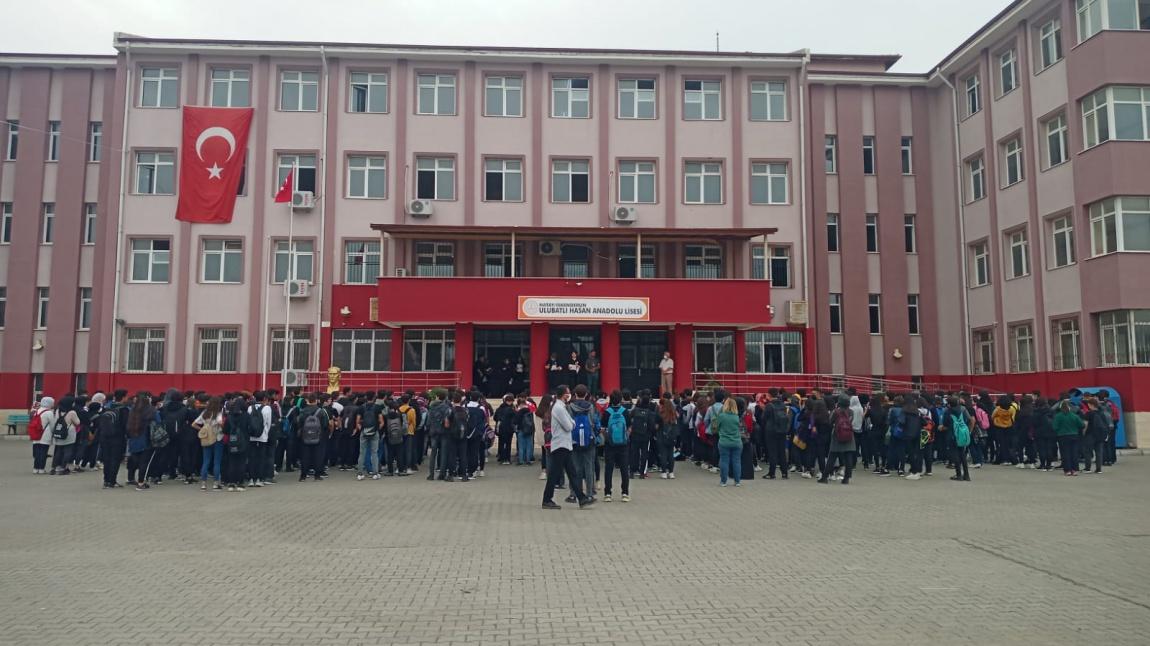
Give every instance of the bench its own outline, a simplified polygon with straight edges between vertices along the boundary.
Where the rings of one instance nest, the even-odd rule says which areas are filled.
[[[30,422],[30,418],[29,414],[26,413],[22,414],[9,414],[7,420],[8,435],[16,435],[18,432],[17,427],[21,425],[27,427]]]

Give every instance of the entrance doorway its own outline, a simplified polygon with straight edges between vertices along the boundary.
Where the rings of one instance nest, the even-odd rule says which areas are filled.
[[[506,393],[518,394],[529,389],[529,378],[531,361],[530,344],[530,333],[528,329],[476,329],[474,335],[474,345],[475,369],[474,382],[487,397],[501,397]]]
[[[554,354],[564,370],[548,372],[548,388],[553,389],[562,383],[572,388],[581,383],[586,383],[585,375],[581,369],[578,373],[571,372],[566,369],[569,363],[572,351],[577,353],[580,366],[585,362],[590,351],[595,350],[600,351],[600,333],[598,328],[574,328],[552,327],[550,334],[549,352]],[[548,358],[537,358],[536,360],[548,361]]]
[[[667,332],[663,330],[650,330],[646,331],[620,331],[620,381],[622,389],[628,390],[634,394],[645,389],[650,390],[654,396],[660,386],[660,376],[659,365],[664,352],[668,349],[667,340]]]

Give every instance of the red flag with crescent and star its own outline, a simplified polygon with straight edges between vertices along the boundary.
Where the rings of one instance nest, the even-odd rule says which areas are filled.
[[[231,221],[238,187],[243,177],[249,132],[254,112],[253,108],[225,108],[185,106],[183,110],[183,122],[178,203],[176,213],[176,220],[198,223],[227,223]]]

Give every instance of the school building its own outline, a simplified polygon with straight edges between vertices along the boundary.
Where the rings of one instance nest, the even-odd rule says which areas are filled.
[[[353,387],[416,387],[473,382],[475,361],[525,363],[527,389],[542,392],[547,357],[599,351],[602,388],[658,386],[657,361],[670,350],[678,389],[718,380],[739,390],[812,384],[959,386],[1053,394],[1075,386],[1113,386],[1121,396],[1131,444],[1140,421],[1150,429],[1150,290],[1140,281],[1150,270],[1150,2],[1138,0],[1017,0],[926,73],[890,73],[898,55],[608,50],[171,39],[115,34],[113,56],[0,54],[0,409],[23,409],[36,393],[123,388],[224,390],[288,384],[326,385],[330,365]],[[235,217],[229,224],[191,224],[174,220],[183,105],[255,108]],[[274,192],[295,167],[293,204],[274,203]]]

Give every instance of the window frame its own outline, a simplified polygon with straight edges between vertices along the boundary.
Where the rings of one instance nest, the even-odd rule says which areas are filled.
[[[921,336],[921,294],[908,294],[907,302],[908,316],[908,334],[912,336]]]
[[[1128,200],[1150,200],[1147,196],[1120,195],[1111,197],[1089,204],[1087,210],[1090,225],[1092,258],[1114,253],[1143,253],[1150,252],[1150,245],[1143,249],[1127,249],[1125,237],[1126,221],[1128,217],[1150,218],[1150,202],[1145,211],[1124,206]],[[1101,229],[1103,243],[1110,243],[1110,232],[1106,223],[1108,219],[1113,221],[1113,249],[1110,244],[1104,244],[1103,250],[1099,252],[1098,233]],[[1112,211],[1106,211],[1106,206],[1109,202],[1112,206]]]
[[[984,287],[990,285],[992,280],[991,274],[990,249],[989,241],[986,239],[969,243],[968,251],[971,265],[971,281],[970,288]],[[983,276],[981,280],[979,279],[980,269]]]
[[[551,75],[550,80],[550,118],[561,119],[593,119],[592,100],[593,75],[589,73],[572,73],[563,75]],[[580,104],[585,104],[585,114],[576,116],[574,108]],[[586,88],[575,87],[575,81],[582,81],[586,83]],[[560,103],[565,104],[566,114],[559,114]],[[557,83],[565,83],[567,87],[558,87]],[[564,95],[560,101],[560,93]]]
[[[331,351],[332,365],[338,366],[344,373],[367,372],[386,372],[391,370],[391,350],[394,339],[393,329],[377,328],[353,329],[333,329],[331,339]],[[342,354],[343,350],[337,352],[337,345],[347,344],[346,352],[349,362],[342,366],[337,358]],[[361,357],[356,348],[367,345],[368,353],[367,357]],[[360,359],[366,359],[366,366],[361,365]]]
[[[748,82],[748,120],[754,122],[789,121],[789,82],[783,78],[750,78]],[[755,117],[756,95],[761,95],[765,97],[766,116]],[[781,97],[781,115],[776,115],[772,106],[771,97]],[[772,85],[781,85],[783,90],[772,89]],[[762,89],[756,89],[756,85],[763,85]]]
[[[701,206],[709,206],[722,205],[726,203],[725,187],[724,185],[725,165],[722,160],[704,159],[684,159],[682,165],[683,187],[682,201],[684,205]],[[718,184],[719,196],[717,201],[707,201],[707,177],[718,177]],[[698,181],[698,191],[699,197],[698,201],[689,200],[690,190],[689,186],[692,179]],[[693,172],[688,168],[698,164],[698,172]],[[711,166],[718,167],[717,172],[707,168]]]
[[[681,104],[682,121],[721,121],[725,119],[724,108],[724,79],[720,77],[706,76],[683,77],[681,88],[682,93]],[[717,115],[708,116],[707,107],[707,96],[717,96],[716,105]],[[697,105],[699,116],[688,116],[688,105]],[[691,89],[687,88],[687,83],[699,83],[699,89]],[[718,84],[717,89],[708,87],[709,84]]]
[[[1015,135],[1000,143],[999,147],[1002,158],[1001,171],[1002,175],[1000,189],[1006,189],[1021,183],[1025,180],[1025,159],[1021,135]]]
[[[1082,340],[1080,320],[1076,317],[1065,317],[1051,320],[1051,333],[1053,341],[1053,346],[1052,350],[1056,350],[1053,356],[1053,364],[1051,369],[1056,371],[1077,370],[1082,369]],[[1070,341],[1073,351],[1073,363],[1067,363],[1065,337],[1070,337]]]
[[[1042,139],[1045,147],[1043,158],[1045,170],[1057,167],[1070,161],[1069,154],[1068,125],[1065,110],[1060,112],[1041,122],[1042,130]],[[1056,136],[1058,143],[1057,149],[1051,146],[1051,141]],[[1056,149],[1059,156],[1059,161],[1055,162],[1052,155]]]
[[[1029,238],[1027,228],[1024,226],[1004,232],[1005,246],[1008,262],[1005,263],[1008,268],[1006,280],[1012,280],[1027,277],[1031,274]]]
[[[1079,100],[1079,105],[1082,117],[1084,151],[1110,141],[1124,141],[1143,142],[1150,141],[1150,85],[1131,85],[1115,84],[1103,87]],[[1137,105],[1140,119],[1141,138],[1120,137],[1119,107]],[[1140,98],[1136,101],[1116,97],[1116,92],[1132,92],[1137,91]],[[1107,131],[1102,132],[1100,128],[1104,120]]]
[[[20,120],[9,119],[4,121],[7,126],[5,136],[5,148],[4,161],[16,161],[18,155],[19,147]]]
[[[791,330],[752,330],[746,332],[744,342],[746,372],[756,374],[803,374],[803,339],[801,331]],[[778,356],[781,361],[781,371],[769,371],[767,347],[779,346]],[[797,360],[797,365],[791,365],[788,359]]]
[[[767,279],[771,281],[771,287],[777,289],[788,289],[794,287],[792,277],[793,262],[792,245],[767,245],[766,272]],[[782,283],[777,283],[775,275],[776,273],[775,261],[780,261],[786,265],[786,280]],[[756,247],[761,249],[763,245],[756,245]]]
[[[49,322],[48,317],[48,310],[50,306],[50,287],[38,287],[36,289],[36,306],[34,324],[34,330],[46,330]]]
[[[525,116],[524,101],[526,78],[524,74],[516,72],[514,73],[490,73],[484,75],[483,88],[483,116],[495,118],[520,118]],[[493,91],[498,93],[500,98],[501,113],[495,113],[490,110],[489,95]],[[518,114],[510,114],[508,110],[509,102],[508,97],[513,94],[518,94],[517,103]],[[508,81],[513,79],[519,82],[518,88],[507,84]],[[499,80],[498,84],[493,84],[494,80]]]
[[[420,277],[454,277],[456,273],[456,247],[454,242],[441,240],[415,240],[411,246],[412,275]],[[420,261],[424,259],[431,259],[430,263]],[[424,271],[423,267],[430,267],[430,271]],[[439,262],[445,258],[446,262]]]
[[[316,265],[316,244],[314,238],[291,238],[291,246],[285,246],[281,251],[281,245],[288,245],[288,238],[277,238],[271,240],[270,256],[271,266],[269,274],[270,284],[281,285],[289,280],[306,282],[310,285],[315,285]],[[299,277],[300,258],[310,258],[310,275],[305,279]],[[283,280],[277,279],[277,265],[281,255],[286,256],[285,276]],[[310,250],[305,250],[300,247],[310,244]]]
[[[455,363],[456,342],[454,329],[448,328],[404,328],[401,342],[403,346],[403,363],[400,369],[405,372],[443,372],[453,370]],[[428,366],[428,345],[436,345],[440,346],[438,367],[433,368]],[[416,357],[409,357],[409,344],[418,345],[418,365],[409,367],[408,360]]]
[[[735,333],[731,330],[703,330],[697,329],[692,334],[691,341],[694,364],[699,372],[724,373],[734,372],[736,364],[735,349]],[[710,346],[713,360],[713,370],[706,370],[707,366],[699,361],[700,346]]]
[[[240,237],[226,237],[204,236],[200,238],[198,282],[202,284],[225,285],[238,285],[244,283],[245,273],[245,256],[244,239]],[[234,264],[238,255],[239,270],[238,280],[226,280],[229,258]],[[218,256],[218,280],[208,276],[208,256]],[[208,249],[208,243],[220,243],[220,249]]]
[[[7,297],[7,286],[0,286],[0,330],[5,329],[6,325]]]
[[[1061,22],[1060,18],[1055,17],[1040,25],[1038,31],[1038,56],[1039,71],[1047,69],[1064,59]],[[1048,53],[1048,46],[1051,41],[1053,46]],[[1051,60],[1047,61],[1047,53],[1052,55]]]
[[[345,112],[351,114],[390,114],[391,82],[390,69],[386,68],[367,69],[353,68],[347,71],[347,102],[345,106]],[[371,110],[372,99],[375,94],[374,90],[383,92],[383,110]],[[364,86],[364,110],[357,110],[356,94],[358,86]],[[366,79],[360,80],[355,79],[361,75],[366,75]],[[382,81],[375,79],[382,76]]]
[[[46,136],[47,142],[47,148],[45,158],[45,163],[55,163],[59,161],[60,149],[61,123],[59,120],[48,121]]]
[[[207,77],[209,88],[208,105],[214,107],[245,108],[252,107],[252,79],[253,75],[251,66],[235,66],[221,65],[209,67]],[[247,101],[242,104],[235,103],[236,85],[247,84]],[[224,86],[227,90],[224,103],[217,104],[217,84]],[[216,72],[226,72],[228,76],[224,78],[216,78]],[[237,78],[237,74],[246,75],[246,78]]]
[[[659,78],[655,76],[629,76],[616,76],[616,118],[623,120],[657,120],[659,116],[658,104],[659,94]],[[640,106],[647,103],[651,103],[651,116],[640,116]],[[632,116],[623,115],[623,107],[629,103],[632,111]],[[639,88],[639,83],[648,81],[652,84],[651,88]],[[634,83],[635,87],[631,88],[622,87],[624,83]],[[629,102],[624,99],[625,93],[630,95]],[[650,100],[643,98],[649,92]]]
[[[482,201],[497,203],[525,203],[525,160],[521,157],[486,156],[482,158],[483,168]],[[499,175],[501,198],[493,198],[488,192],[488,175]],[[518,198],[508,198],[508,176],[518,176]],[[488,168],[488,164],[497,163],[501,166],[497,169]],[[517,164],[519,169],[509,169],[508,164]]]
[[[913,136],[902,136],[900,139],[900,162],[903,175],[914,175],[913,152]]]
[[[376,153],[365,151],[348,151],[345,155],[345,198],[356,200],[386,200],[389,196],[389,186],[388,159],[386,153]],[[371,195],[371,178],[374,173],[382,173],[382,195]],[[353,185],[357,174],[362,175],[362,194],[354,194]],[[353,162],[357,162],[363,160],[363,166],[353,166]]]
[[[1018,88],[1020,84],[1018,58],[1018,53],[1016,47],[1012,46],[1002,51],[997,55],[998,69],[999,93],[998,98],[1004,97]],[[1010,87],[1006,87],[1009,73]]]
[[[865,247],[867,253],[876,254],[880,252],[880,244],[879,217],[877,213],[867,213],[865,216]]]
[[[1033,323],[1029,321],[1013,323],[1008,326],[1009,349],[1010,353],[1010,373],[1028,373],[1037,371],[1037,351]]]
[[[1047,218],[1047,223],[1051,246],[1049,259],[1050,263],[1050,269],[1057,269],[1077,264],[1076,246],[1074,219],[1072,213],[1064,213]],[[1059,257],[1060,253],[1065,255],[1067,262],[1060,264]]]
[[[383,277],[383,257],[381,240],[374,238],[350,238],[342,240],[342,265],[343,269],[342,284],[349,285],[371,285],[376,283],[379,277]],[[362,276],[357,280],[352,280],[353,267],[358,267]],[[370,278],[371,260],[374,256],[375,276]],[[361,245],[360,249],[352,249],[352,245]],[[352,262],[352,258],[359,258],[358,262]],[[374,245],[374,249],[370,248]]]
[[[321,69],[304,67],[296,68],[282,67],[277,69],[277,111],[284,112],[320,112],[322,108],[324,97],[320,96],[320,85],[322,74]],[[289,107],[285,105],[285,88],[289,85],[297,85],[297,107]],[[305,91],[313,87],[315,94],[315,107],[308,109]],[[314,80],[310,80],[304,75],[315,75]],[[287,75],[297,75],[296,79],[289,79]]]
[[[1075,0],[1075,13],[1076,33],[1079,45],[1084,42],[1104,31],[1142,31],[1147,29],[1141,26],[1150,16],[1141,15],[1140,3],[1136,1],[1131,3],[1134,11],[1134,27],[1115,27],[1111,25],[1111,4],[1115,0]],[[1095,16],[1091,9],[1096,7],[1098,9]],[[1084,29],[1084,17],[1089,21]],[[1097,26],[1093,23],[1097,21]]]
[[[971,204],[987,197],[986,178],[986,167],[985,158],[981,152],[965,161],[966,173],[967,204]]]
[[[278,373],[284,370],[309,370],[311,366],[311,351],[313,343],[312,330],[311,326],[290,326],[288,338],[284,337],[284,326],[271,326],[267,339],[269,345],[268,360],[270,371]],[[288,366],[284,366],[285,350],[288,355]],[[276,343],[287,346],[276,351]],[[302,347],[304,361],[299,361]]]
[[[978,375],[995,374],[996,352],[993,327],[976,329],[971,331],[972,345],[972,373]]]
[[[837,174],[837,135],[824,135],[824,170],[825,174]]]
[[[869,334],[873,336],[882,335],[882,315],[881,294],[870,293],[868,296],[868,324]]]
[[[87,163],[98,163],[102,161],[103,133],[103,125],[102,121],[90,121],[88,130],[87,153]]]
[[[828,213],[827,218],[826,227],[828,244],[827,249],[827,253],[840,253],[842,248],[841,231],[841,215],[838,213]],[[830,235],[833,229],[834,235]]]
[[[319,155],[317,151],[298,151],[276,150],[275,155],[275,166],[273,170],[275,178],[270,188],[272,197],[276,194],[286,179],[288,173],[294,169],[300,171],[310,171],[313,185],[310,189],[300,186],[301,172],[295,172],[292,176],[292,191],[311,191],[314,195],[319,185],[318,170]],[[311,159],[305,166],[304,159]]]
[[[964,78],[963,81],[965,101],[964,106],[965,112],[964,119],[979,113],[982,109],[981,90],[981,82],[979,78],[979,74],[976,72],[971,75]]]
[[[172,280],[173,259],[172,238],[167,236],[157,236],[137,235],[128,237],[127,253],[125,259],[127,263],[126,282],[132,284],[170,284]],[[145,277],[137,277],[135,270],[136,255],[145,255],[147,259],[147,272]],[[157,280],[156,276],[158,269],[166,265],[167,277],[163,280]],[[136,249],[136,242],[146,242],[150,243],[149,249]],[[156,243],[166,243],[167,249],[156,249]],[[161,258],[164,253],[168,254],[166,259]]]
[[[458,200],[458,167],[456,155],[432,154],[416,154],[415,156],[415,172],[413,176],[415,184],[413,192],[417,199],[449,202]],[[431,173],[434,180],[433,194],[429,197],[420,190],[420,177],[422,173]],[[451,180],[449,186],[450,193],[441,192],[441,186],[440,177],[442,173],[450,173]],[[432,168],[420,168],[421,163],[432,162]]]
[[[0,205],[0,245],[7,245],[11,244],[12,232],[14,217],[14,206],[13,202],[2,202]]]
[[[91,327],[93,308],[93,287],[78,287],[78,294],[77,323],[77,331],[89,331]]]
[[[844,334],[844,320],[842,302],[842,293],[828,293],[828,305],[829,319],[828,324],[829,334],[834,335],[840,335]]]
[[[875,136],[871,135],[864,135],[862,139],[863,171],[863,176],[874,176],[877,172],[876,141]],[[869,171],[867,170],[869,165]]]
[[[133,174],[132,195],[139,196],[172,196],[177,194],[178,184],[178,161],[176,152],[171,149],[133,149]],[[152,180],[149,184],[150,191],[140,192],[141,173],[141,167],[152,167]],[[170,174],[171,188],[170,192],[159,192],[161,176],[161,170],[171,168]],[[149,162],[141,161],[141,155],[155,155],[155,161]]]
[[[751,205],[759,205],[772,206],[789,205],[791,201],[790,188],[790,164],[785,160],[752,159],[748,165],[749,178],[748,191],[748,200]],[[755,188],[756,180],[766,182],[766,201],[755,201]],[[781,177],[782,199],[776,199],[776,185]],[[776,172],[780,166],[782,170],[781,174]]]
[[[506,278],[523,276],[524,251],[525,247],[522,242],[516,242],[513,247],[510,242],[502,241],[489,241],[483,241],[483,257],[484,277],[501,277]],[[490,268],[498,266],[500,270],[498,275],[491,272]],[[514,262],[514,277],[511,271],[511,262]]]
[[[414,99],[415,105],[415,114],[419,116],[457,116],[459,112],[459,80],[456,70],[442,71],[422,70],[414,73],[415,93]],[[432,104],[429,111],[423,104],[423,98],[421,90],[428,89],[432,90]],[[445,93],[450,93],[451,112],[442,111],[441,103],[446,101]],[[432,79],[429,84],[426,79]]]
[[[139,109],[173,109],[181,107],[181,68],[180,64],[162,63],[139,63],[137,67],[138,75],[135,107]],[[172,105],[164,105],[164,86],[166,82],[174,83],[174,93]],[[145,95],[149,84],[156,84],[155,101],[150,104],[145,103]],[[154,69],[159,75],[150,76],[146,73]],[[168,72],[173,73],[169,77]]]
[[[550,178],[549,203],[554,204],[570,204],[575,205],[592,204],[594,200],[592,159],[587,157],[553,157],[549,159]],[[587,196],[586,201],[575,201],[575,176],[586,174]],[[566,189],[567,199],[563,200],[558,199],[556,188],[560,177],[566,177],[567,185]],[[576,164],[587,166],[585,171],[576,170]],[[558,168],[558,164],[567,164],[567,169]]]
[[[196,373],[217,374],[235,373],[239,371],[240,361],[240,340],[242,336],[240,326],[236,325],[201,325],[196,327],[195,368]],[[206,345],[215,346],[213,352],[216,368],[206,368],[204,364]],[[228,357],[224,348],[228,345],[232,346],[230,358],[230,369],[224,365]],[[205,332],[214,332],[218,336],[214,339],[208,339],[204,337]],[[224,337],[229,334],[230,338]]]
[[[616,200],[621,204],[655,204],[659,202],[658,179],[658,163],[656,159],[622,158],[616,160]],[[624,199],[624,181],[628,177],[634,182],[632,192],[634,199]],[[651,200],[642,199],[642,186],[648,177],[651,185]],[[642,170],[640,166],[650,164],[650,171]],[[633,165],[634,170],[625,170],[623,165]]]
[[[124,373],[166,373],[166,362],[168,350],[167,326],[141,325],[132,325],[124,327]],[[132,355],[132,346],[142,343],[144,347],[141,354],[142,363],[139,368],[134,368],[131,361]],[[142,331],[145,336],[141,339],[131,339],[133,331]],[[158,367],[153,367],[154,363],[150,359],[158,359]],[[158,350],[159,357],[153,357],[152,353]],[[154,344],[159,344],[157,348]]]
[[[916,214],[904,214],[904,223],[903,227],[904,237],[904,251],[908,254],[918,254],[917,241],[917,218]]]
[[[683,277],[689,279],[708,279],[715,280],[724,278],[726,266],[723,247],[717,244],[700,243],[683,245]],[[692,272],[692,267],[700,268]]]
[[[40,238],[39,245],[52,246],[53,242],[55,230],[56,206],[55,202],[44,202],[41,206]]]

